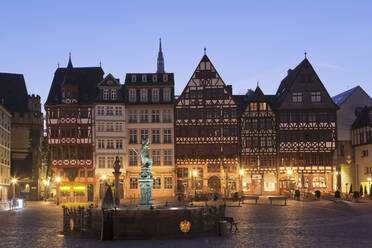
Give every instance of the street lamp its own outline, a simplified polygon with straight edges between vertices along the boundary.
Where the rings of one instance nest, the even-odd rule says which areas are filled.
[[[101,177],[102,180],[106,180],[107,178],[107,177],[104,173]]]
[[[44,188],[44,200],[46,201],[47,200],[48,192],[49,180],[45,180],[47,179],[43,180]]]
[[[195,197],[196,195],[196,180],[195,179],[198,175],[198,171],[194,169],[192,173],[192,179],[194,187],[195,193]]]
[[[240,187],[242,193],[243,191],[242,179],[244,175],[244,171],[242,168],[239,172],[240,178]]]
[[[11,183],[12,181],[12,187],[13,185],[12,190],[12,208],[15,203],[15,198],[16,200],[15,195],[15,186],[17,182],[17,179],[16,178],[12,178]]]
[[[56,193],[57,205],[59,205],[59,183],[61,182],[61,178],[60,177],[56,177],[55,182],[56,180]]]

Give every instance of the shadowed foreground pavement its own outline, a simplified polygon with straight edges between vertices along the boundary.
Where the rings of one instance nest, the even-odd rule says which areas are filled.
[[[0,247],[4,248],[11,247],[20,247],[25,248],[38,247],[87,247],[91,248],[98,247],[228,247],[372,247],[372,203],[359,203],[341,202],[335,203],[330,201],[308,202],[288,201],[288,206],[270,205],[266,199],[262,199],[258,205],[250,204],[245,204],[240,207],[227,207],[227,216],[232,216],[239,221],[239,231],[226,237],[202,237],[190,240],[123,240],[103,243],[97,240],[68,237],[59,237],[62,227],[62,209],[51,203],[38,202],[28,203],[27,207],[21,210],[13,211],[0,211]]]

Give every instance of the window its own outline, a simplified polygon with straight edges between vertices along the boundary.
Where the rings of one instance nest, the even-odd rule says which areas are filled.
[[[115,132],[122,132],[123,128],[123,123],[119,122],[115,122]]]
[[[316,103],[320,103],[321,101],[321,93],[319,92],[311,92],[311,102]]]
[[[168,123],[170,123],[172,121],[171,114],[171,110],[169,109],[164,109],[163,112],[163,117],[162,115],[163,119],[163,122]]]
[[[260,102],[259,105],[260,111],[266,111],[267,107],[266,103],[264,102]]]
[[[157,88],[153,89],[152,90],[152,102],[159,102],[159,89]]]
[[[98,160],[98,164],[99,168],[105,168],[105,157],[99,157]]]
[[[110,149],[114,149],[114,140],[110,139],[108,140],[107,141],[107,147],[105,148]]]
[[[104,89],[103,92],[103,98],[104,100],[108,100],[109,98],[109,90],[108,89]]]
[[[140,130],[141,134],[140,132],[141,138],[140,136],[141,139],[141,143],[143,140],[147,140],[148,138],[148,130],[146,129],[142,129]]]
[[[172,130],[170,129],[165,129],[163,130],[164,144],[171,144],[172,142]]]
[[[148,100],[148,90],[146,89],[141,89],[140,92],[140,101],[143,102],[147,102]]]
[[[102,106],[98,106],[97,109],[97,115],[99,116],[103,116],[104,114],[104,107]]]
[[[134,82],[138,81],[136,79],[136,75],[132,75],[131,78],[132,83],[133,82]]]
[[[188,168],[177,168],[177,177],[180,178],[188,177]]]
[[[261,142],[261,147],[266,147],[266,138],[265,137],[261,137],[260,144]]]
[[[109,132],[113,132],[114,130],[114,126],[113,122],[107,122],[106,125],[106,131]]]
[[[137,121],[137,111],[135,110],[128,110],[129,116],[129,123],[136,123]]]
[[[362,153],[362,157],[367,157],[368,155],[368,150],[363,150]]]
[[[122,116],[122,107],[118,106],[116,106],[115,109],[115,115],[120,116]]]
[[[310,112],[309,115],[309,122],[316,122],[316,113],[312,112]]]
[[[147,75],[142,75],[142,82],[147,82]]]
[[[92,170],[88,170],[87,175],[87,177],[94,177],[94,174]]]
[[[111,106],[107,106],[106,111],[106,115],[109,116],[113,116],[114,114],[114,108]]]
[[[130,179],[130,189],[137,189],[138,187],[138,179],[134,177],[133,177],[131,178]]]
[[[140,110],[140,122],[143,123],[147,123],[148,121],[148,110]]]
[[[322,122],[327,122],[327,113],[325,112],[320,112],[319,115],[319,121]]]
[[[137,157],[137,153],[135,151],[131,150],[129,150],[129,166],[137,166],[137,161],[138,163]]]
[[[271,137],[267,137],[267,146],[270,147],[272,146],[272,138]]]
[[[122,149],[123,147],[123,143],[121,139],[117,139],[119,140],[116,140],[116,149]]]
[[[172,181],[172,177],[164,177],[164,189],[172,189],[173,185]]]
[[[98,122],[97,127],[97,131],[100,132],[104,132],[104,123],[100,122]]]
[[[152,110],[152,122],[160,122],[160,110]]]
[[[129,102],[136,102],[136,89],[129,89]]]
[[[152,134],[152,143],[158,143],[159,145],[160,141],[160,130],[158,129],[153,129],[151,130]]]
[[[163,91],[163,101],[166,102],[170,102],[171,100],[171,89],[169,88],[164,88]]]
[[[111,96],[111,100],[117,100],[117,89],[112,89],[110,90]]]
[[[163,76],[163,82],[167,82],[168,80],[168,76],[169,75],[165,74]]]
[[[153,82],[157,82],[158,80],[157,75],[152,75],[152,80]]]
[[[313,183],[312,181],[313,187],[314,188],[325,188],[327,187],[326,178],[323,176],[314,176],[313,179]]]
[[[105,147],[105,143],[103,139],[99,139],[98,142],[98,148],[100,149],[104,149]]]
[[[302,101],[302,92],[295,92],[293,93],[292,94],[292,102],[295,103],[301,103]]]
[[[80,132],[80,138],[88,138],[88,129],[81,129]]]
[[[160,150],[152,150],[152,156],[153,164],[151,165],[155,166],[159,166],[161,165],[161,161],[160,161],[161,159]]]
[[[107,157],[107,168],[113,168],[114,162],[114,160],[115,162],[114,157]]]
[[[253,102],[251,103],[250,104],[250,111],[257,111],[257,103]]]
[[[161,178],[159,177],[155,177],[153,181],[153,189],[161,189]]]
[[[129,132],[129,144],[137,144],[137,130],[135,129],[130,129]]]
[[[163,163],[165,165],[172,165],[172,151],[170,150],[164,150],[163,152],[164,156]]]

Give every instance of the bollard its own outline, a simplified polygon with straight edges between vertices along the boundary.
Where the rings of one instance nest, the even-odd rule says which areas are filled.
[[[227,221],[218,221],[218,236],[223,236],[227,235]]]
[[[113,216],[113,210],[102,210],[102,215],[101,234],[101,241],[113,240],[114,233]]]

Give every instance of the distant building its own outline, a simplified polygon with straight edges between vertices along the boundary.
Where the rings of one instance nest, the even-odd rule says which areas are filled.
[[[137,153],[140,149],[143,140],[149,139],[150,143],[150,147],[149,154],[153,161],[151,171],[154,177],[153,188],[152,194],[154,198],[159,197],[167,197],[174,196],[175,182],[174,137],[173,123],[174,115],[173,111],[174,103],[174,74],[164,72],[164,62],[160,42],[158,61],[157,73],[127,73],[125,80],[125,92],[126,132],[127,141],[126,150],[128,166],[126,168],[125,198],[140,198],[140,190],[138,182],[138,177],[141,167],[141,161]]]
[[[114,78],[110,73],[98,84],[98,90],[94,108],[94,120],[95,166],[95,173],[97,186],[96,195],[98,199],[102,199],[106,188],[104,184],[106,181],[110,184],[114,183],[113,167],[116,156],[118,156],[121,162],[121,175],[119,196],[123,199],[123,187],[125,175],[126,164],[126,141],[125,130],[126,126],[125,119],[124,94],[124,87],[120,83],[119,79]]]
[[[352,126],[352,144],[354,148],[355,160],[355,186],[353,186],[354,191],[359,191],[360,185],[367,188],[369,193],[370,188],[372,181],[372,107],[364,107],[359,113],[357,118],[354,122]]]
[[[43,116],[41,112],[40,96],[36,95],[28,95],[23,74],[0,73],[0,97],[6,110],[12,115],[11,122],[11,176],[17,178],[16,195],[29,200],[38,200],[40,196],[39,187],[39,170],[41,166],[41,141],[43,134]]]
[[[97,90],[97,86],[103,79],[104,72],[101,67],[73,67],[70,57],[67,68],[58,68],[55,72],[53,80],[45,106],[48,147],[51,153],[51,164],[56,176],[61,178],[57,192],[60,202],[79,202],[94,201],[95,184],[94,161],[93,119],[94,103],[96,99]]]
[[[354,155],[354,150],[352,144],[352,125],[361,111],[366,106],[372,106],[372,100],[368,94],[359,86],[352,88],[333,97],[333,101],[337,104],[339,108],[337,111],[337,135],[336,150],[334,154],[334,163],[336,166],[336,181],[334,191],[338,188],[342,190],[342,192],[349,192],[350,184],[354,185],[354,189],[358,185],[356,175],[356,158]],[[360,154],[355,154],[356,156],[360,156]]]
[[[9,198],[10,187],[11,157],[11,116],[9,112],[0,104],[0,201],[7,201]]]

